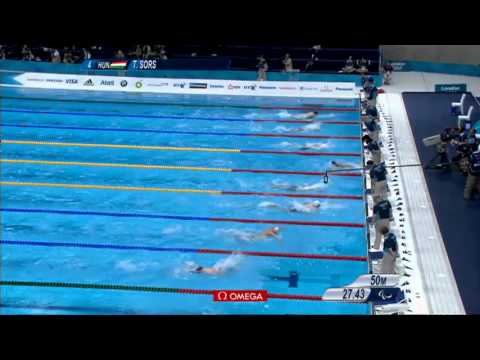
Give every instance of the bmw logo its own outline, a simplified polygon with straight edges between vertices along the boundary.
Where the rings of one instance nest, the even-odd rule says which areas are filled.
[[[135,86],[137,86],[135,87],[139,89],[142,88],[143,85],[141,81],[137,81],[139,82],[136,82]]]
[[[126,80],[122,80],[120,84],[122,87],[126,87],[128,83]]]

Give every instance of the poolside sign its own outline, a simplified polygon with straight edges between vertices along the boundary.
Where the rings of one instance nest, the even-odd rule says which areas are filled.
[[[268,292],[265,290],[223,290],[219,291],[214,291],[213,296],[214,294],[214,301],[217,302],[264,302],[268,301]]]
[[[452,93],[467,92],[467,84],[438,84],[436,85],[435,86],[435,92],[444,93]]]

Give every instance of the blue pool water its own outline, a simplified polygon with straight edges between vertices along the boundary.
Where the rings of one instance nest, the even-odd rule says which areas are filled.
[[[361,166],[362,154],[359,124],[323,124],[310,132],[289,132],[306,124],[251,121],[255,119],[283,120],[302,111],[284,109],[315,104],[327,107],[343,108],[358,107],[358,103],[340,100],[138,95],[1,89],[1,108],[2,135],[1,158],[17,162],[1,162],[2,199],[1,280],[126,285],[205,290],[226,289],[263,289],[275,294],[321,296],[327,288],[345,286],[369,270],[366,262],[219,254],[172,251],[152,251],[151,248],[206,249],[353,256],[367,256],[365,228],[280,224],[282,239],[251,242],[246,234],[260,232],[274,225],[267,223],[248,223],[229,221],[235,219],[365,224],[363,178],[331,176],[328,184],[323,184],[323,176],[293,174],[169,169],[138,167],[90,166],[78,163],[130,164],[252,170],[323,172],[330,167],[330,161],[337,160]],[[266,303],[215,303],[209,295],[31,287],[2,286],[0,314],[370,314],[370,306],[272,298]],[[213,193],[143,191],[139,190],[55,187],[51,184],[91,185],[246,192],[295,193],[280,187],[286,184],[315,185],[313,190],[298,191],[303,194],[352,195],[360,199],[320,199],[320,211],[313,213],[291,213],[284,210],[315,199],[250,195],[222,195]],[[335,152],[349,155],[305,156],[301,155],[132,148],[102,148],[94,144],[102,144],[304,152]],[[190,261],[209,267],[226,257],[238,262],[235,269],[221,276],[192,274],[185,270],[185,263]],[[318,121],[359,121],[359,113],[346,111],[321,111]],[[248,134],[291,134],[358,137],[354,139],[318,139],[254,136]],[[57,243],[138,246],[151,249],[93,248],[62,246]],[[290,287],[284,279],[292,270],[299,273],[298,287]],[[81,143],[94,145],[89,147],[48,145],[30,142]],[[325,145],[321,150],[301,150],[306,143],[321,143]],[[206,221],[199,218],[224,218],[228,221]],[[280,208],[270,208],[266,202],[277,204]],[[30,183],[14,187],[11,182]],[[78,164],[51,164],[52,161]],[[141,216],[122,217],[121,213]]]

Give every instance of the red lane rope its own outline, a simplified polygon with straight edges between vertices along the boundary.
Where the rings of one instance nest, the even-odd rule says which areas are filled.
[[[224,255],[236,254],[265,257],[273,257],[296,258],[322,260],[345,261],[365,262],[368,261],[368,257],[354,256],[344,256],[328,255],[312,254],[290,253],[267,252],[249,251],[235,251],[231,250],[211,249],[199,249],[198,253],[219,254],[226,254]]]
[[[222,218],[212,217],[209,219],[213,221],[224,222],[254,223],[270,224],[291,225],[315,226],[334,227],[341,227],[360,228],[364,228],[364,224],[358,223],[352,223],[330,222],[306,221],[301,221],[279,220],[266,220],[250,219],[228,218]]]
[[[316,107],[297,107],[267,106],[263,106],[260,108],[265,109],[283,110],[281,109],[289,110],[311,111],[328,111],[347,112],[357,112],[360,110],[357,108],[338,108]]]
[[[323,297],[321,296],[298,295],[281,294],[269,293],[268,293],[268,297],[269,299],[274,298],[278,299],[295,300],[320,301],[324,301]]]
[[[316,172],[294,171],[272,170],[252,169],[231,169],[231,172],[235,172],[256,173],[263,173],[278,174],[299,175],[318,176],[322,176],[326,175],[325,172]],[[355,177],[363,176],[361,173],[332,173],[328,175],[331,176]]]
[[[272,137],[293,138],[318,139],[328,139],[349,140],[360,140],[360,137],[356,136],[342,136],[310,135],[298,135],[276,134],[260,133],[256,133],[248,136],[263,137]]]
[[[332,153],[324,152],[298,152],[282,151],[260,150],[240,150],[241,153],[246,153],[265,154],[286,155],[290,155],[313,156],[338,156],[359,157],[362,155],[359,153],[350,153],[330,152]]]
[[[227,191],[222,191],[222,194],[229,195],[241,195],[264,196],[282,197],[303,198],[310,198],[331,199],[335,199],[356,200],[363,200],[363,196],[347,195],[337,195],[315,194],[301,194],[281,193],[259,192],[249,192]]]

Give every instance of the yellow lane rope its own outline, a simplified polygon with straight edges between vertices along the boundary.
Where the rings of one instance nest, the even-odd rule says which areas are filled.
[[[171,170],[180,170],[203,171],[230,172],[232,171],[232,169],[226,168],[216,168],[200,167],[178,166],[147,165],[139,164],[106,163],[86,162],[62,161],[33,160],[16,159],[0,159],[0,163],[32,164],[47,165],[57,165],[80,166],[112,167],[123,168],[137,168],[148,169]]]
[[[46,183],[24,182],[19,182],[1,181],[0,185],[15,186],[47,187],[68,188],[91,189],[123,190],[128,191],[149,191],[160,192],[183,193],[201,193],[215,195],[220,195],[223,193],[217,190],[208,190],[186,189],[173,189],[167,188],[145,187],[114,186],[104,185],[71,184],[55,183]]]
[[[94,143],[79,143],[57,142],[33,141],[7,140],[2,140],[1,143],[4,144],[29,145],[63,146],[66,147],[88,147],[111,148],[131,149],[144,150],[152,150],[175,151],[187,151],[210,152],[238,153],[242,151],[238,149],[205,148],[181,147],[151,146],[137,145],[98,144]]]

